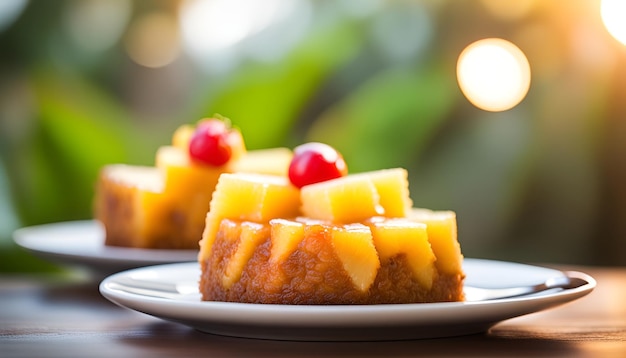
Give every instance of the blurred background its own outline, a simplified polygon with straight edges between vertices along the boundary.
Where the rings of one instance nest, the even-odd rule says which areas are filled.
[[[49,1],[1,0],[0,5],[0,271],[35,271],[56,269],[17,248],[11,237],[16,228],[46,223],[90,218],[94,184],[99,168],[107,163],[153,164],[157,147],[169,143],[174,128],[218,112],[230,118],[242,131],[249,149],[297,145],[311,140],[329,143],[344,153],[351,173],[400,166],[409,169],[411,194],[416,206],[457,211],[461,245],[466,257],[534,262],[604,265],[626,265],[626,45],[626,10],[622,1],[578,0],[454,0],[328,0],[196,0],[174,1],[78,0]],[[474,56],[474,67],[457,68],[461,54],[471,43],[488,38],[507,39],[521,54],[507,69],[489,80],[501,83],[488,97],[504,96],[505,106],[493,109],[481,102],[481,86],[498,67],[487,52]]]

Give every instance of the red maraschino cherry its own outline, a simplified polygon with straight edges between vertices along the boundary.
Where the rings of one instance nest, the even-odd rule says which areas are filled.
[[[230,130],[230,126],[223,120],[210,118],[199,122],[189,142],[189,154],[191,159],[203,164],[213,166],[220,166],[226,164],[230,159],[232,155],[232,147],[229,140]]]
[[[341,154],[332,147],[326,144],[315,142],[311,142],[299,146],[295,148],[293,158],[290,164],[288,173],[291,183],[298,188],[302,188],[303,186],[338,178],[347,175],[348,170],[345,162]]]

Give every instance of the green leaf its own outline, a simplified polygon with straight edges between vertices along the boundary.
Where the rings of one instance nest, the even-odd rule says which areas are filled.
[[[90,217],[94,187],[99,170],[105,163],[126,162],[139,157],[135,154],[143,147],[141,137],[134,135],[136,131],[130,125],[129,115],[112,98],[85,80],[70,73],[59,73],[49,68],[34,70],[30,82],[35,94],[37,112],[35,126],[30,136],[12,154],[7,162],[21,215],[26,224]]]
[[[419,170],[412,171],[411,193],[416,206],[456,211],[462,232],[464,252],[468,255],[492,255],[498,248],[498,243],[505,239],[506,229],[519,212],[524,196],[527,192],[534,171],[533,124],[524,108],[517,108],[506,112],[494,113],[479,111],[457,123],[456,130],[441,140],[437,148],[429,152],[429,157],[420,163]]]
[[[440,65],[436,65],[417,70],[406,68],[394,68],[382,71],[371,78],[349,96],[332,107],[315,122],[309,133],[308,139],[325,142],[334,146],[344,155],[352,172],[357,172],[397,166],[407,167],[418,158],[426,144],[443,122],[452,106],[454,98],[454,81],[447,74],[447,69]]]
[[[247,147],[253,149],[273,147],[285,144],[287,135],[303,108],[313,96],[323,81],[339,66],[353,56],[362,39],[358,35],[357,30],[353,25],[344,23],[340,26],[328,29],[309,38],[282,61],[272,64],[249,64],[237,72],[222,89],[204,112],[209,113],[217,112],[229,117],[241,128],[245,138]]]

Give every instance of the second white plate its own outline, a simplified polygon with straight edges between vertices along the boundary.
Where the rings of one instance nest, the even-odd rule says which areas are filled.
[[[105,235],[104,229],[100,223],[94,220],[86,220],[84,221],[68,221],[22,228],[15,231],[13,237],[16,243],[34,254],[47,260],[63,264],[76,265],[84,267],[103,275],[107,275],[128,269],[150,265],[192,261],[197,260],[197,250],[178,250],[144,249],[104,246]]]
[[[317,306],[252,304],[202,301],[198,291],[199,267],[198,263],[185,263],[154,266],[126,271],[108,277],[100,284],[100,291],[109,300],[119,305],[167,320],[181,323],[209,333],[240,337],[286,340],[323,341],[355,341],[400,340],[453,336],[484,332],[500,321],[550,308],[580,298],[593,290],[595,282],[590,276],[580,273],[575,274],[586,282],[577,288],[552,290],[521,297],[483,301],[416,304]],[[464,259],[467,286],[499,288],[537,284],[552,278],[565,276],[564,272],[540,267],[499,261]]]

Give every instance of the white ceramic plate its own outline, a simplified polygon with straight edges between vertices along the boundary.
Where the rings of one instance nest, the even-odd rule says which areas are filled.
[[[108,274],[142,266],[170,263],[193,261],[197,260],[197,250],[173,250],[141,249],[104,246],[104,229],[99,222],[92,220],[85,221],[69,221],[22,228],[15,231],[13,237],[16,243],[39,257],[59,263],[82,266],[102,274]]]
[[[148,267],[126,271],[108,277],[100,285],[100,292],[109,300],[121,306],[164,319],[184,324],[209,333],[240,337],[287,340],[326,341],[354,341],[397,340],[453,336],[483,332],[500,321],[553,307],[579,298],[589,293],[596,286],[593,278],[581,273],[576,273],[577,277],[584,279],[583,284],[576,288],[548,290],[540,293],[522,297],[484,301],[419,304],[312,306],[251,304],[201,301],[197,286],[200,274],[198,263],[185,263]],[[564,272],[534,266],[487,260],[465,259],[466,285],[497,288],[537,284],[551,278],[566,276]]]

